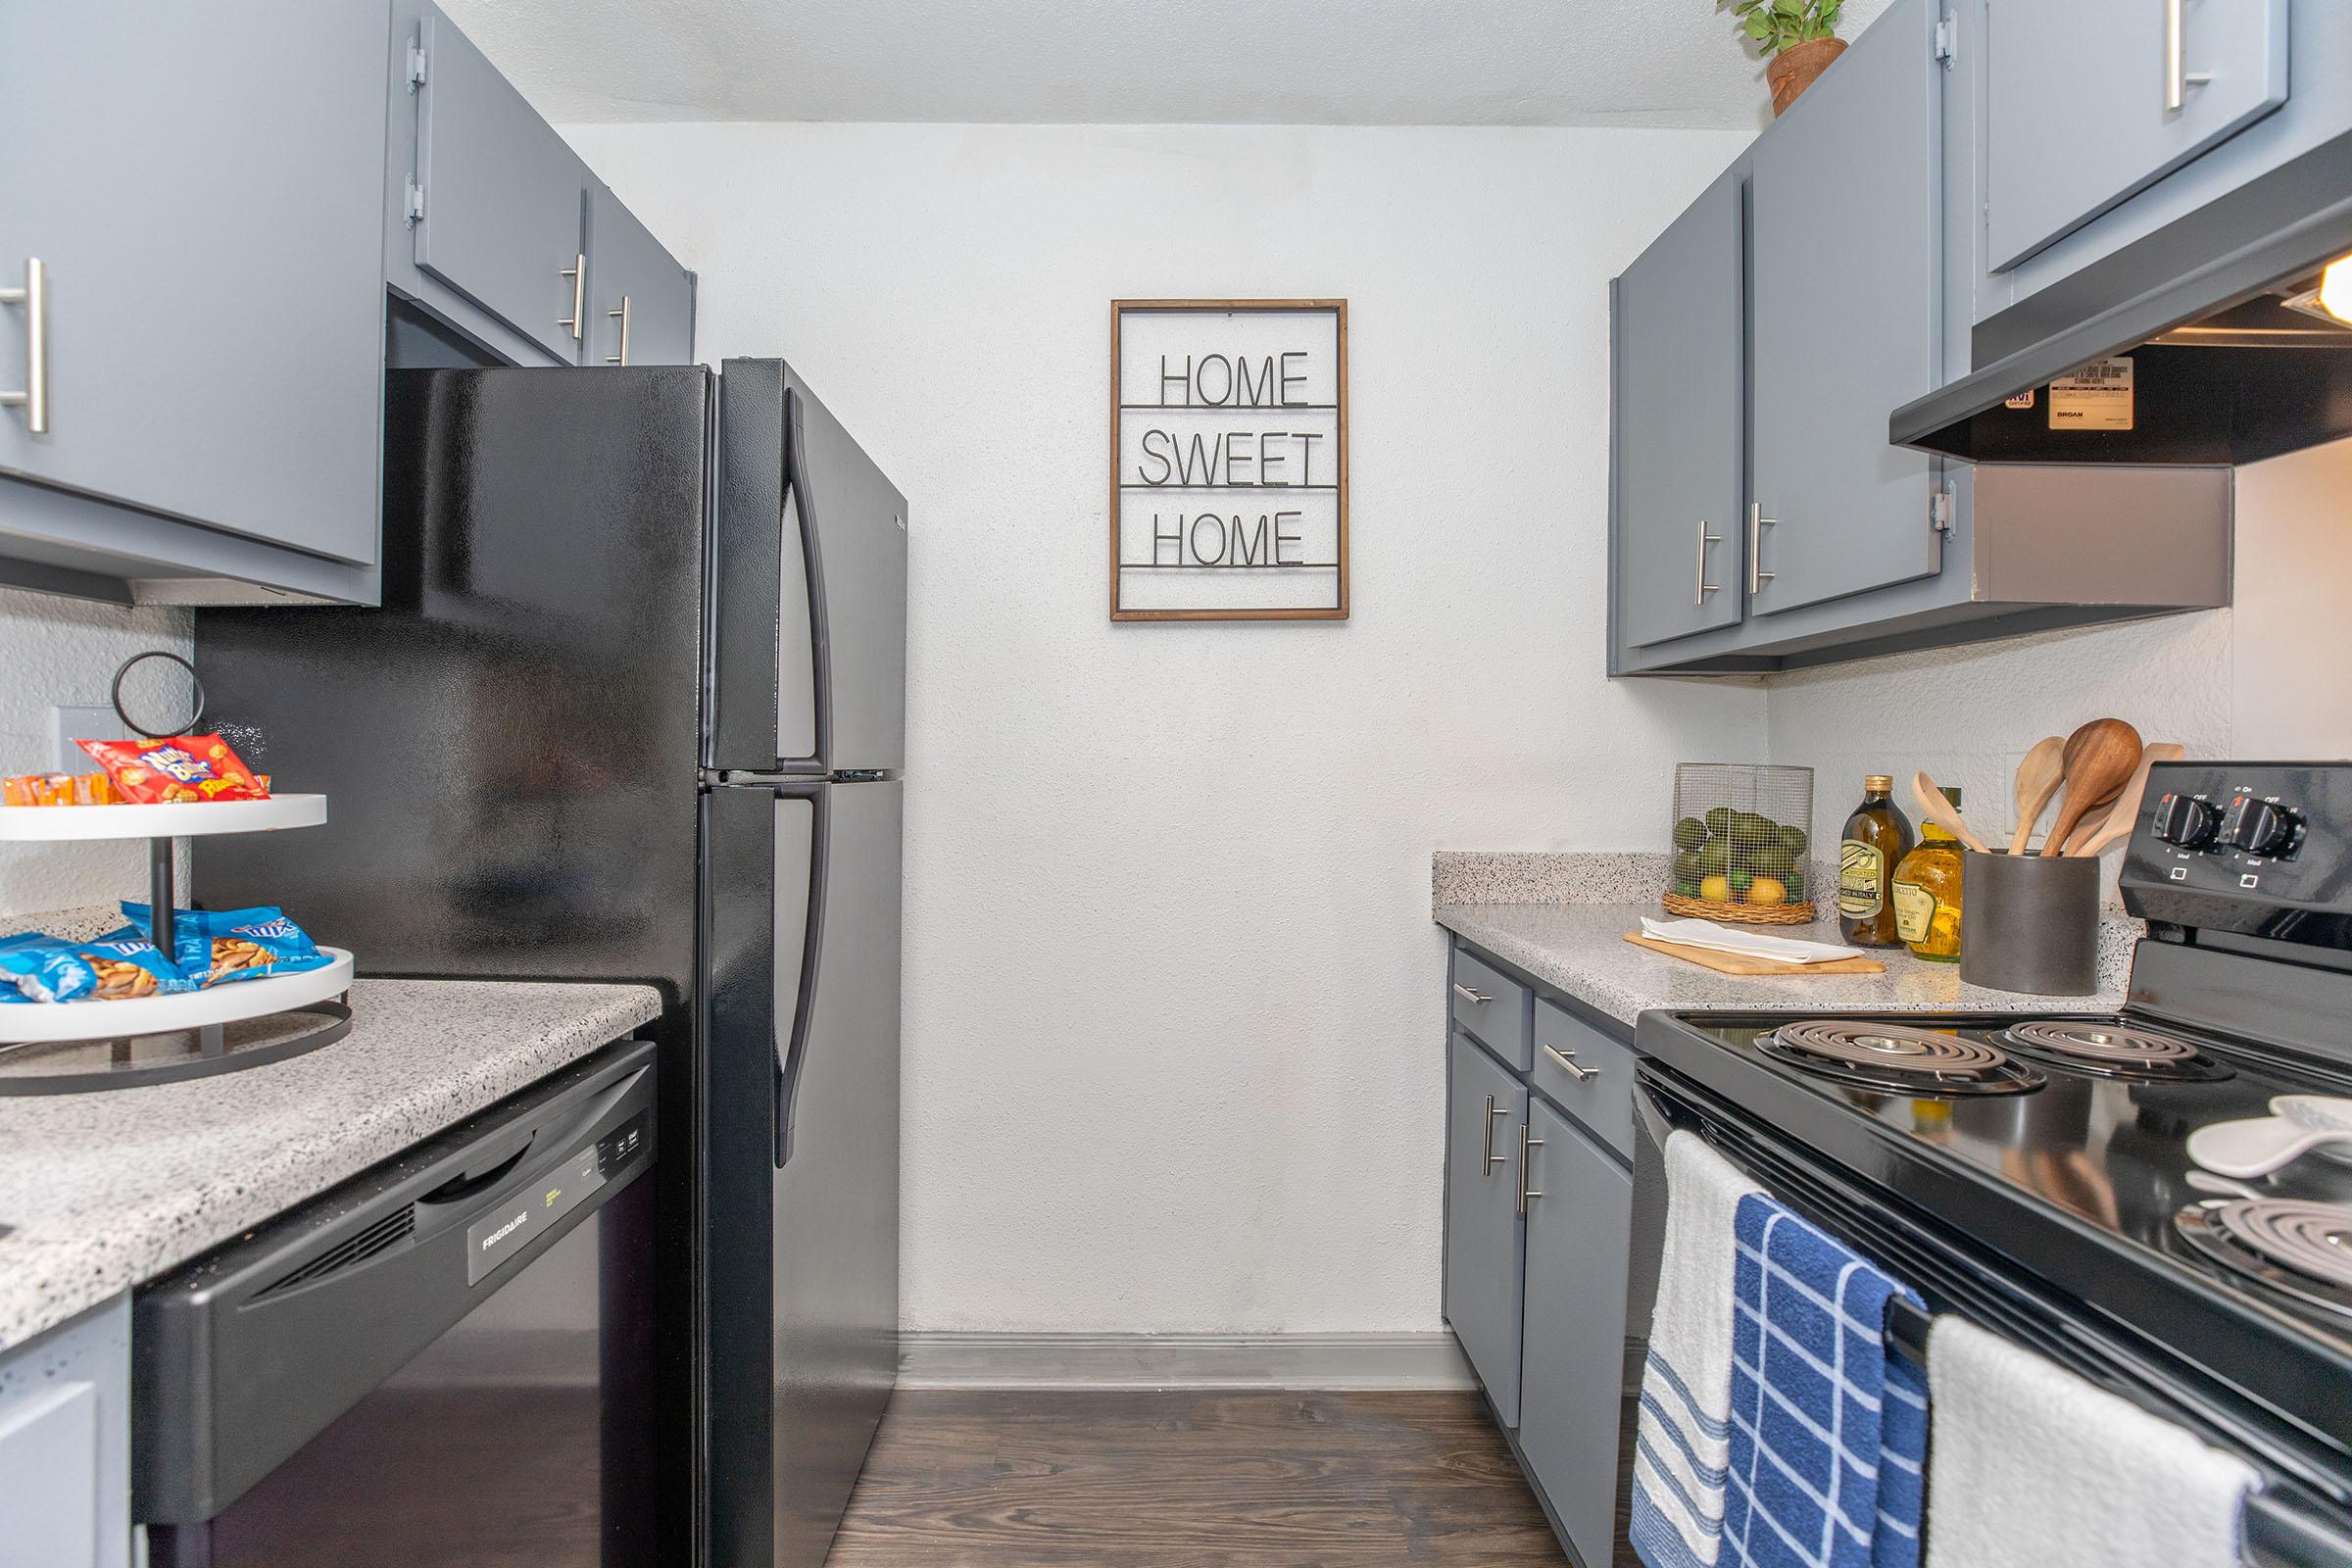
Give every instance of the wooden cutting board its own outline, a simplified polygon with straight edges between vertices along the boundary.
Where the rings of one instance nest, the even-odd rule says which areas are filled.
[[[1802,963],[1733,954],[1670,943],[1638,931],[1625,934],[1627,942],[1701,965],[1724,974],[1750,976],[1876,974],[1886,972],[1886,965],[1873,958],[1858,956],[1814,963]]]

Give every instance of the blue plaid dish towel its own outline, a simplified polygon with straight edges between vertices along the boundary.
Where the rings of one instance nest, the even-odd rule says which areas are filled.
[[[1887,1349],[1886,1318],[1889,1301],[1919,1298],[1846,1247],[1761,1194],[1743,1197],[1737,1211],[1731,1432],[1720,1562],[1726,1568],[1917,1568],[1928,1416],[1925,1371]]]

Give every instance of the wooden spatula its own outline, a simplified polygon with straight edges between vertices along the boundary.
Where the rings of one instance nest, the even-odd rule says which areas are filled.
[[[2052,735],[2036,743],[2021,761],[2014,784],[2018,825],[2008,848],[2010,855],[2025,855],[2034,830],[2064,779],[2065,737]]]
[[[2100,717],[2081,726],[2068,738],[2064,750],[2065,790],[2056,820],[2041,852],[2046,856],[2059,856],[2078,823],[2092,809],[2117,798],[2138,765],[2143,749],[2139,733],[2125,720]]]
[[[2145,748],[2141,760],[2096,829],[2078,843],[2070,843],[2063,853],[2076,857],[2094,857],[2129,835],[2137,823],[2151,767],[2156,763],[2182,760],[2185,749],[2177,743],[2156,743]]]

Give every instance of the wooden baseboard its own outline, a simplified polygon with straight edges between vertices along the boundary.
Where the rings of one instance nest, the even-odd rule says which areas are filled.
[[[1257,1336],[1051,1333],[1011,1334],[908,1331],[902,1334],[899,1383],[902,1388],[978,1388],[1069,1389],[1215,1388],[1320,1391],[1442,1391],[1474,1389],[1477,1383],[1449,1333],[1318,1334]]]

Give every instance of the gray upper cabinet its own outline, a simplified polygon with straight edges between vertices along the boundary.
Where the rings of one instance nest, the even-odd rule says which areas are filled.
[[[1926,0],[1899,0],[1757,144],[1751,172],[1751,511],[1747,522],[1751,613],[1766,615],[1936,573],[1941,557],[1927,456],[1888,443],[1887,415],[1937,385],[1938,290],[1935,260],[1940,229],[1939,159],[1941,76],[1934,33],[1937,13]]]
[[[48,4],[12,6],[0,66],[0,141],[13,150],[0,218],[0,286],[23,286],[32,259],[44,270],[44,365],[33,367],[27,307],[0,307],[0,387],[44,391],[47,432],[32,432],[27,408],[0,409],[0,470],[57,490],[0,508],[0,554],[58,564],[93,549],[135,576],[181,575],[199,554],[239,560],[256,579],[271,575],[257,540],[327,563],[312,585],[376,560],[380,430],[384,123],[381,93],[390,16],[386,3],[253,0],[228,21],[213,8]]]
[[[1529,1200],[1525,1242],[1525,1337],[1521,1369],[1519,1438],[1526,1461],[1582,1559],[1592,1565],[1610,1562],[1615,1524],[1617,1458],[1626,1358],[1624,1342],[1631,1237],[1632,1178],[1565,1118],[1539,1101],[1530,1108],[1535,1137],[1541,1141],[1530,1166],[1536,1197]]]
[[[1449,1044],[1447,1149],[1444,1313],[1505,1426],[1518,1423],[1521,1313],[1521,1234],[1519,1189],[1528,1105],[1527,1089],[1468,1036],[1455,1032]]]
[[[1646,646],[1737,623],[1742,612],[1741,432],[1744,406],[1742,188],[1737,171],[1718,179],[1616,282],[1612,363],[1615,540],[1620,626],[1628,646]]]
[[[477,304],[560,363],[580,363],[583,336],[582,201],[592,178],[577,156],[448,19],[428,6],[419,21],[422,81],[416,95],[416,191],[407,197],[416,269]]]
[[[1991,270],[2005,271],[2281,106],[2289,96],[2287,0],[1986,0],[1985,254]]]
[[[585,365],[592,366],[693,364],[694,279],[605,184],[597,181],[586,193],[587,320]]]

